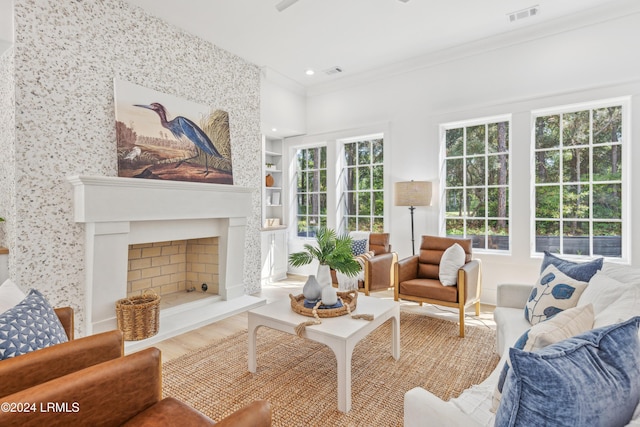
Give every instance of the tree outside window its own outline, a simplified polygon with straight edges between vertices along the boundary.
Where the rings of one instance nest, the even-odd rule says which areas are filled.
[[[296,153],[296,189],[297,211],[297,236],[302,237],[314,237],[320,227],[327,227],[327,158],[326,147],[321,147],[298,149]]]
[[[623,105],[598,106],[581,110],[535,116],[534,131],[534,196],[535,216],[534,231],[536,252],[549,251],[555,253],[590,256],[599,255],[610,257],[622,257],[623,198],[622,183]]]
[[[444,188],[445,200],[444,206],[445,230],[447,236],[452,237],[472,238],[474,248],[493,250],[509,250],[509,191],[510,187],[509,158],[510,122],[504,118],[487,121],[449,125],[443,125],[444,160],[445,180]]]
[[[346,231],[361,231],[384,232],[384,195],[383,138],[374,138],[344,143],[344,167],[343,171],[345,190],[342,196],[344,204],[344,227]]]

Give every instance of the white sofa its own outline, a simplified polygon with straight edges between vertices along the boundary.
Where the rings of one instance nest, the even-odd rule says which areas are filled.
[[[524,318],[523,311],[533,285],[500,284],[497,291],[497,304],[494,314],[496,325],[496,351],[501,357],[497,367],[485,381],[466,390],[457,398],[445,402],[423,388],[417,387],[407,392],[404,398],[404,427],[433,426],[458,426],[462,427],[479,426],[494,426],[495,413],[491,412],[493,394],[509,347],[532,325]],[[623,292],[628,292],[612,302],[608,301],[602,306],[594,306],[596,321],[600,318],[600,323],[616,323],[640,314],[640,269],[605,262],[601,274],[629,286]],[[640,427],[640,404],[628,426]]]

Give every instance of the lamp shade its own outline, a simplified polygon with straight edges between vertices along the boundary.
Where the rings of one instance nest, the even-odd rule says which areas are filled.
[[[428,181],[410,181],[406,182],[395,182],[394,197],[396,206],[430,206],[432,197],[432,183]]]

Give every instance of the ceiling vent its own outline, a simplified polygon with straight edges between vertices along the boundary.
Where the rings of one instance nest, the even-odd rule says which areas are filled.
[[[517,11],[507,14],[509,22],[515,22],[527,18],[539,15],[539,5],[535,5],[522,10]]]
[[[342,68],[338,66],[335,66],[325,70],[324,69],[324,73],[327,75],[331,75],[341,73],[343,72]]]

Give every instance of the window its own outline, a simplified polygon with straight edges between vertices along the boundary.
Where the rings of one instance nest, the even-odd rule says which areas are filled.
[[[327,226],[327,158],[326,147],[321,147],[298,149],[296,153],[297,165],[296,173],[297,189],[297,234],[301,237],[314,237],[318,228]]]
[[[450,237],[472,238],[474,248],[493,250],[509,250],[509,219],[510,215],[509,200],[510,179],[509,168],[510,119],[506,117],[493,119],[446,125],[442,125],[444,149],[444,193],[445,201],[444,206],[445,234]]]
[[[624,210],[623,187],[623,145],[624,133],[623,119],[625,108],[619,100],[569,111],[534,113],[533,145],[534,191],[535,220],[533,227],[536,252],[548,251],[556,253],[588,256],[599,255],[610,257],[622,257],[623,215]]]
[[[345,186],[343,194],[344,208],[344,230],[349,231],[361,231],[384,232],[384,178],[383,155],[383,137],[368,139],[363,138],[356,141],[344,142],[344,166],[343,173]]]

